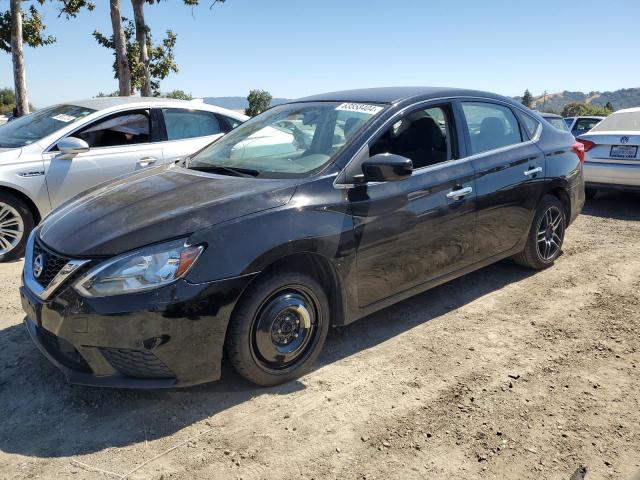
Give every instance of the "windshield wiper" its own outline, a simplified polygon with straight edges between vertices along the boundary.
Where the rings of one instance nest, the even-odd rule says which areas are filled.
[[[221,165],[198,165],[194,166],[190,165],[188,168],[199,171],[208,172],[212,172],[221,171],[225,172],[230,173],[235,176],[254,178],[258,176],[260,172],[257,170],[242,168],[238,168]]]

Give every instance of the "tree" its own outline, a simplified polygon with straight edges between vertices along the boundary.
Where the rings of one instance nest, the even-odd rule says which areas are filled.
[[[611,102],[609,101],[608,100],[605,106],[606,109],[611,111],[612,113],[615,110]]]
[[[178,99],[183,100],[191,100],[193,99],[192,95],[187,93],[182,90],[177,89],[162,95],[166,98]]]
[[[167,35],[159,44],[154,45],[151,35],[147,33],[149,62],[148,66],[150,79],[151,93],[156,96],[160,94],[160,80],[164,79],[172,72],[177,72],[178,68],[174,58],[174,49],[177,37],[172,31],[168,30]],[[133,22],[123,17],[125,40],[125,47],[129,72],[129,90],[127,95],[132,95],[137,90],[141,90],[146,78],[145,73],[146,68],[140,61],[139,47],[135,37],[135,27]],[[116,51],[114,36],[106,37],[97,30],[92,34],[99,44],[112,50]],[[119,79],[117,59],[113,65],[115,77]]]
[[[10,9],[0,14],[0,49],[12,55],[17,115],[29,113],[29,105],[27,96],[26,77],[23,50],[24,43],[31,47],[38,47],[51,44],[56,41],[55,37],[43,34],[46,27],[39,12],[33,3],[26,12],[22,9],[21,0],[10,0]],[[81,9],[86,8],[91,11],[95,8],[94,4],[87,0],[51,0],[60,2],[59,16],[64,16],[68,19],[77,15]],[[46,0],[35,0],[38,4],[43,5]]]
[[[247,109],[245,109],[245,114],[248,116],[255,116],[261,113],[269,108],[272,99],[272,95],[268,91],[262,90],[251,90],[247,98],[249,105]]]
[[[533,102],[534,100],[532,95],[528,89],[526,89],[523,95],[521,103],[525,106],[530,109],[533,108]]]
[[[565,105],[563,108],[561,115],[564,117],[586,116],[590,115],[597,116],[607,116],[613,112],[613,110],[606,107],[599,106],[588,103],[573,102]]]
[[[161,0],[131,0],[134,15],[135,31],[138,52],[137,63],[139,63],[138,69],[141,77],[139,81],[141,95],[144,96],[158,95],[157,88],[155,92],[152,86],[150,58],[149,50],[151,47],[150,29],[146,23],[144,13],[144,7],[145,3],[150,4],[160,3]],[[193,7],[199,5],[199,0],[182,0],[185,5]],[[226,0],[214,0],[211,7],[217,3],[224,3]]]
[[[112,39],[115,56],[116,76],[119,82],[119,92],[121,96],[128,96],[132,94],[131,75],[127,54],[127,41],[123,26],[123,21],[120,10],[120,0],[110,0],[110,12],[113,34]]]

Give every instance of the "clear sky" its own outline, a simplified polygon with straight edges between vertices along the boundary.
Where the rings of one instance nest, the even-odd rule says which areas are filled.
[[[194,9],[182,5],[182,0],[167,0],[146,8],[148,22],[157,40],[168,28],[177,33],[176,59],[181,71],[162,82],[163,92],[179,88],[198,96],[246,96],[251,88],[267,89],[276,97],[292,98],[325,91],[374,86],[413,85],[468,87],[509,95],[519,95],[528,87],[534,95],[564,90],[601,91],[640,86],[640,0],[597,1],[541,0],[534,1],[504,0],[229,0],[210,9],[211,0],[201,0],[202,5]],[[118,89],[112,74],[112,53],[98,45],[90,34],[95,28],[110,34],[109,0],[95,0],[96,10],[69,21],[59,18],[50,4],[43,8],[49,33],[57,37],[57,44],[36,49],[25,48],[28,87],[31,102],[38,107]],[[0,87],[12,86],[11,56],[0,51]],[[123,14],[132,18],[130,0],[122,0]],[[0,11],[8,8],[9,0],[0,0]]]

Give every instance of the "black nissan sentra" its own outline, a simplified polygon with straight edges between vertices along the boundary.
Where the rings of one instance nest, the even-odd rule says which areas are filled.
[[[554,128],[536,113],[509,99],[485,92],[438,88],[385,88],[328,93],[276,106],[236,128],[220,140],[176,164],[155,168],[97,187],[72,200],[50,214],[29,237],[21,291],[27,329],[42,352],[61,369],[72,383],[136,388],[186,386],[218,379],[223,351],[240,374],[259,385],[273,385],[298,377],[312,366],[321,351],[329,326],[345,325],[389,305],[506,257],[535,270],[551,266],[560,254],[567,226],[577,217],[584,203],[583,151],[570,134]]]

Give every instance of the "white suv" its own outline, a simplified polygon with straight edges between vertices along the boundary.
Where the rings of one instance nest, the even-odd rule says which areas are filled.
[[[193,153],[209,144],[248,118],[239,113],[195,101],[132,97],[106,97],[60,104],[43,109],[0,126],[0,262],[15,258],[22,254],[28,233],[50,211],[72,197],[98,184],[138,170],[173,161]]]

